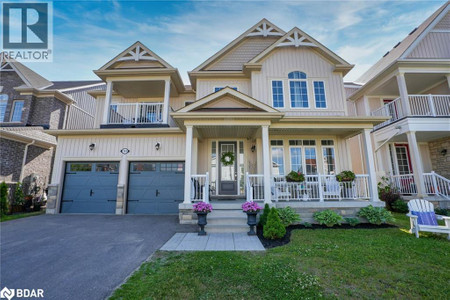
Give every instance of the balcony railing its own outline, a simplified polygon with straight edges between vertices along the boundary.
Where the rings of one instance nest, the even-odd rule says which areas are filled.
[[[116,103],[110,105],[109,121],[108,124],[156,124],[163,123],[163,103]]]
[[[408,100],[410,108],[410,114],[407,114],[406,109],[404,108],[400,98],[398,98],[374,111],[370,112],[372,116],[390,116],[390,119],[374,127],[375,130],[407,116],[430,117],[450,117],[450,95],[433,95],[408,95]]]
[[[207,171],[205,174],[193,175],[191,175],[191,200],[192,202],[196,201],[200,201],[208,203],[209,201],[209,190],[210,192],[209,175]]]

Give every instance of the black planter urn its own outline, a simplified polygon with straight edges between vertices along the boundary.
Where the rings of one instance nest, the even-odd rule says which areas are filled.
[[[198,220],[198,224],[200,228],[200,231],[198,233],[199,236],[203,236],[207,234],[204,229],[204,228],[207,223],[207,214],[209,213],[203,212],[197,212]]]
[[[247,233],[249,236],[256,235],[255,228],[255,227],[257,224],[256,218],[258,213],[259,212],[246,212],[247,214],[247,223],[250,227],[250,231]]]

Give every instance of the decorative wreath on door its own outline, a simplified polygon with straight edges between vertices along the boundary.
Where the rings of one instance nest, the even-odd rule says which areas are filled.
[[[228,166],[233,165],[235,160],[235,156],[233,152],[226,152],[222,154],[221,158],[221,162],[224,166]]]

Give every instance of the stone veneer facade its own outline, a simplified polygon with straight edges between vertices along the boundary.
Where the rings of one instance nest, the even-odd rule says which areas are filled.
[[[450,179],[450,137],[446,137],[430,142],[429,141],[429,145],[430,157],[433,171],[440,175]],[[442,155],[441,151],[447,150],[445,155]]]

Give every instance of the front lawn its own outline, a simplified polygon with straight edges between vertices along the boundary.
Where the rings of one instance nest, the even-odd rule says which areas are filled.
[[[36,211],[38,212],[23,213],[19,213],[8,215],[0,215],[0,222],[8,221],[16,219],[24,218],[34,216],[40,215],[46,213],[43,211]]]
[[[357,298],[446,299],[450,293],[450,243],[445,237],[423,234],[419,240],[408,233],[409,219],[397,213],[395,223],[400,228],[336,230],[296,230],[292,232],[291,242],[284,246],[268,250],[264,253],[234,252],[195,252],[189,253],[157,252],[150,262],[144,263],[139,270],[113,294],[112,299],[246,299]]]

